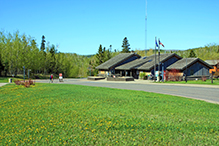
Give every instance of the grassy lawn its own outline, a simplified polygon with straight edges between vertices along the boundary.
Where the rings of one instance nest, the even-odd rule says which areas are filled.
[[[16,80],[23,80],[23,76],[21,75],[19,75],[13,78],[14,77],[0,77],[0,83],[8,83],[9,82],[9,78],[13,79],[12,80],[13,83],[15,79]],[[38,75],[36,76],[40,79],[49,79],[50,75]],[[35,79],[34,76],[31,76],[31,79]],[[29,77],[25,76],[25,79],[28,80],[28,78]],[[54,77],[54,79],[57,79],[59,77]]]
[[[0,88],[0,117],[1,115],[0,124],[0,141],[1,145],[61,145],[65,144],[70,145],[162,145],[219,145],[219,105],[196,100],[166,95],[136,91],[95,87],[61,84],[41,84],[39,83],[34,86],[27,88],[13,84],[8,84]]]
[[[14,81],[15,80],[19,80],[17,79],[22,80],[21,78],[17,78],[7,77],[0,77],[0,83],[8,83],[9,82],[9,78],[13,79],[12,80],[13,83]]]
[[[197,80],[191,80],[187,81],[187,83],[184,81],[173,81],[159,82],[160,83],[164,83],[179,84],[196,84],[211,85],[219,85],[219,79],[215,79],[213,80],[213,84],[212,84],[210,79],[209,79],[205,81],[199,80],[195,81]],[[159,83],[157,82],[156,82],[154,83]]]

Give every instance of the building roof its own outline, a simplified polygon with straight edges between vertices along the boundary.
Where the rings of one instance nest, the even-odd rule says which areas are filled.
[[[185,70],[187,65],[187,67],[188,67],[192,65],[197,62],[199,62],[203,64],[209,68],[210,69],[213,67],[204,61],[198,58],[184,58],[176,62],[168,67],[167,66],[167,70],[175,69],[180,70]]]
[[[133,53],[120,53],[120,54],[112,58],[96,67],[96,69],[104,69],[109,70],[110,68],[120,64],[121,63],[130,58],[134,56],[137,56],[139,58],[141,57],[137,54]]]
[[[155,63],[155,58],[154,60],[155,55],[152,55],[148,57],[149,61],[137,68],[140,70],[147,70],[149,71],[154,67]],[[183,58],[174,53],[167,53],[165,54],[160,54],[160,62],[162,63],[166,61],[167,60],[172,57],[175,57],[179,59]],[[158,65],[158,55],[156,55],[156,65]]]
[[[137,59],[122,65],[115,68],[117,70],[126,70],[137,69],[135,68],[149,61],[150,59],[147,57],[142,57],[138,59]]]
[[[218,62],[219,64],[219,60],[205,60],[205,63],[206,61],[209,65],[213,65],[213,66],[217,65]]]

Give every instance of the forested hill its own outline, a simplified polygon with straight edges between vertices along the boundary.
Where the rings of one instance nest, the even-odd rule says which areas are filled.
[[[185,50],[165,50],[165,48],[161,50],[161,53],[171,53],[169,52],[175,53],[184,58],[195,57],[199,58],[203,60],[219,60],[219,45],[214,44],[210,44],[208,45],[207,45],[203,47],[196,48]],[[154,54],[154,49],[150,49],[146,51],[146,55],[149,56],[153,54]],[[139,50],[135,50],[135,52],[142,56],[145,56],[145,51]]]
[[[94,54],[90,55],[80,55],[88,58],[90,58],[94,56],[96,55]]]
[[[192,57],[190,56],[192,55],[191,52],[194,52],[195,57],[197,57],[203,60],[219,60],[219,45],[218,45],[212,44],[214,45],[208,45],[203,47],[191,49],[186,50],[182,51],[179,51],[173,52],[179,55],[184,58]]]

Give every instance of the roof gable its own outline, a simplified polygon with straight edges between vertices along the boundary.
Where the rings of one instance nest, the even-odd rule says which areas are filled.
[[[122,65],[115,68],[117,70],[129,70],[137,68],[136,67],[141,65],[145,63],[150,61],[150,58],[146,57],[142,57],[142,58],[137,59]]]
[[[137,58],[141,58],[140,57],[138,54],[132,53],[120,53],[120,54],[112,58],[96,67],[96,69],[102,69],[109,70],[109,69],[118,65],[122,63],[123,62],[124,62],[130,58],[136,56]]]
[[[155,58],[154,60],[155,55],[152,55],[148,57],[153,61],[147,62],[141,66],[137,68],[140,70],[150,70],[154,67],[155,63]],[[179,59],[183,58],[174,53],[168,53],[166,54],[160,54],[160,62],[162,63],[173,57],[175,57]],[[158,55],[156,55],[156,67],[158,64]]]
[[[204,61],[210,65],[213,65],[214,66],[218,64],[219,62],[219,60],[206,60]]]
[[[189,67],[194,64],[194,63],[199,62],[204,65],[210,69],[213,67],[204,61],[198,58],[184,58],[176,62],[168,67],[167,66],[167,70],[175,69],[180,70],[185,70],[187,65],[188,68]]]

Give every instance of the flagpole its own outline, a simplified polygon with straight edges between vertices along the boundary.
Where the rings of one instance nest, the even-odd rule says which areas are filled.
[[[160,39],[158,37],[158,81],[160,81]]]
[[[145,20],[145,56],[147,56],[147,0],[146,1],[146,7]]]
[[[156,80],[155,76],[156,70],[156,36],[155,38],[155,58],[154,71],[154,82]]]

